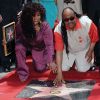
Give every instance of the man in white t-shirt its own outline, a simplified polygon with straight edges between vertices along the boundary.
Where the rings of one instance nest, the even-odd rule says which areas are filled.
[[[55,28],[54,32],[55,40],[55,44],[56,58],[56,62],[58,69],[57,75],[55,80],[54,81],[55,85],[56,84],[63,82],[62,70],[63,71],[68,71],[73,65],[75,61],[76,66],[76,70],[80,72],[85,72],[89,70],[91,66],[91,62],[93,58],[93,53],[94,47],[96,43],[98,40],[98,34],[97,29],[95,25],[92,21],[91,19],[90,19],[86,16],[82,16],[76,13],[72,8],[68,7],[64,9],[62,13],[62,19],[59,23]]]

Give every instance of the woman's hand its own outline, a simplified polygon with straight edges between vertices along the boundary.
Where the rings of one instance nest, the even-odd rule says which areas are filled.
[[[49,63],[47,65],[49,69],[53,71],[53,73],[57,73],[57,65],[53,62]]]
[[[63,78],[62,72],[60,71],[58,71],[58,72],[54,81],[53,80],[54,85],[58,86],[62,84],[62,83],[66,83],[65,82]]]

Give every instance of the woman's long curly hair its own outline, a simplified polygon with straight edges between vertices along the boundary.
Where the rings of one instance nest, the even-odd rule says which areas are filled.
[[[75,12],[72,8],[68,7],[67,7],[63,9],[62,13],[62,17],[61,30],[62,38],[66,48],[66,53],[68,54],[69,53],[68,48],[68,39],[66,26],[63,18],[63,14],[66,9],[69,9],[73,11],[77,18],[80,18],[82,15]]]
[[[37,13],[35,12],[39,12],[41,17],[41,22],[43,22],[45,20],[46,16],[45,12],[46,12],[44,7],[39,3],[27,3],[24,7],[22,11],[20,22],[21,22],[21,26],[23,31],[24,36],[31,39],[31,38],[35,38],[36,36],[36,32],[34,28],[33,21],[33,16]]]

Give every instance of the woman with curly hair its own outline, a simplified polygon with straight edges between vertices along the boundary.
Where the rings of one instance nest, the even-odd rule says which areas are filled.
[[[56,11],[58,11],[56,3],[56,0],[32,0],[32,2],[38,2],[42,4],[46,10],[46,19],[52,29],[54,28],[54,24],[57,17],[58,12]]]
[[[45,20],[45,10],[43,6],[41,4],[37,3],[29,3],[25,5],[22,11],[21,17],[19,22],[17,23],[16,28],[16,39],[15,43],[16,43],[15,49],[17,62],[17,72],[21,81],[26,81],[29,76],[29,71],[28,67],[25,62],[26,58],[26,51],[29,50],[31,51],[35,70],[39,72],[43,72],[46,68],[48,65],[50,68],[54,68],[52,67],[56,65],[53,62],[54,49],[53,42],[53,35],[52,30],[51,30],[49,25]]]

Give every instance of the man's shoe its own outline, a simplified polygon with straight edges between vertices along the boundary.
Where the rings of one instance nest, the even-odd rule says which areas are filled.
[[[96,70],[96,66],[94,65],[95,66],[91,66],[89,70],[90,71],[95,71]]]

